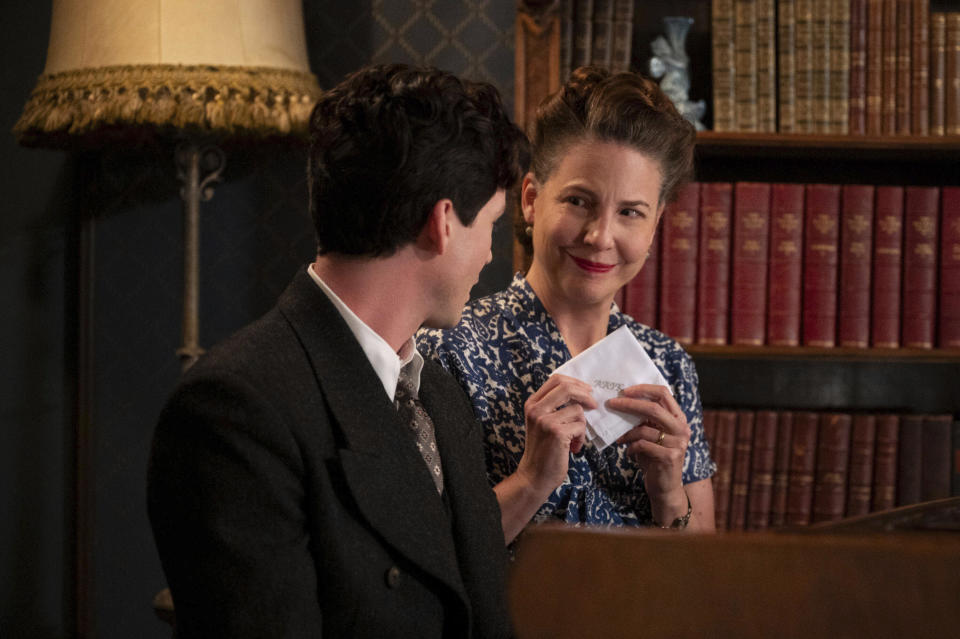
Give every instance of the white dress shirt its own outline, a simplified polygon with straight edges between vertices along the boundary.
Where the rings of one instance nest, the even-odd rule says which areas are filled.
[[[307,269],[310,276],[334,305],[352,332],[381,382],[390,402],[394,401],[397,383],[401,369],[409,365],[409,373],[416,395],[419,391],[420,375],[423,365],[423,358],[416,348],[413,336],[400,348],[400,353],[394,352],[387,342],[356,315],[322,280],[310,264]]]

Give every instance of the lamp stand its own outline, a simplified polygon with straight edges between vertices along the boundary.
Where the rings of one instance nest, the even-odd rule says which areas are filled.
[[[225,153],[216,145],[201,145],[194,141],[186,141],[177,146],[175,154],[178,176],[182,184],[180,193],[183,204],[184,220],[184,247],[182,345],[176,352],[181,362],[182,369],[186,371],[205,352],[199,344],[199,267],[200,203],[211,199],[214,193],[213,184],[218,181],[225,166]]]

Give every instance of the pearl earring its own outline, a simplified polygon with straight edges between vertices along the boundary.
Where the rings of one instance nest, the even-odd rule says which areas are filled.
[[[527,237],[532,237],[533,233],[533,229],[532,225],[526,225],[525,229],[525,233]]]

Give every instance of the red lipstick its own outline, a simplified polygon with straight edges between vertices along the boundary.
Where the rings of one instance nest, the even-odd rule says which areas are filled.
[[[571,255],[570,256],[577,266],[586,271],[593,273],[606,273],[613,269],[615,265],[594,262]]]

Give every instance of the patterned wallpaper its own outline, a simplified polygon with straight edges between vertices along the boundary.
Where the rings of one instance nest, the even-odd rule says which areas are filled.
[[[350,5],[346,3],[306,3],[304,7],[311,52],[311,64],[323,87],[333,85],[343,74],[368,62],[397,62],[436,66],[470,79],[490,82],[500,90],[506,104],[512,109],[514,28],[515,4],[510,0],[373,0]]]

